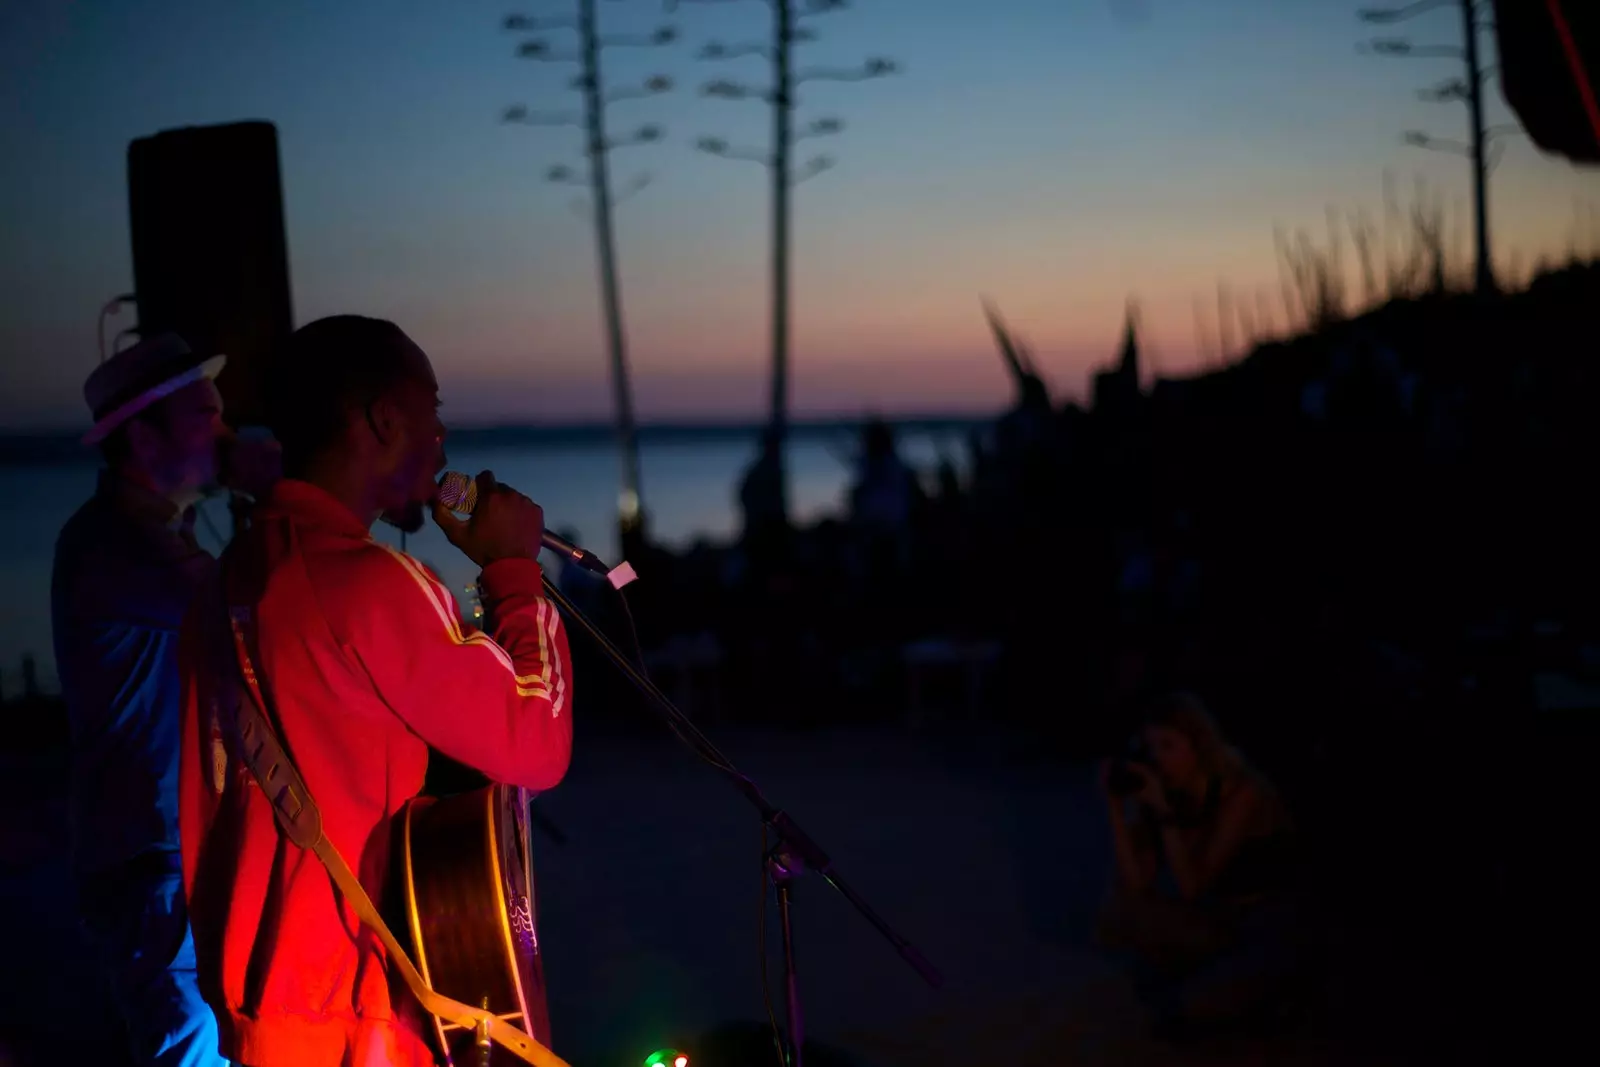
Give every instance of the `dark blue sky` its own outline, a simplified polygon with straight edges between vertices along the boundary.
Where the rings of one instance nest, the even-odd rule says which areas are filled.
[[[840,115],[846,132],[817,147],[838,157],[837,169],[800,187],[795,208],[796,403],[804,410],[971,408],[1000,402],[1007,390],[978,314],[977,294],[988,292],[1033,339],[1054,382],[1070,392],[1114,346],[1126,297],[1141,298],[1152,357],[1167,372],[1196,363],[1195,298],[1213,307],[1219,279],[1247,293],[1276,292],[1275,223],[1324,231],[1328,205],[1379,212],[1385,171],[1407,197],[1418,174],[1442,191],[1463,253],[1467,174],[1459,160],[1401,146],[1399,132],[1412,126],[1461,137],[1465,111],[1416,101],[1414,89],[1452,73],[1449,63],[1361,56],[1354,5],[1331,0],[859,0],[851,10],[819,18],[806,63],[847,63],[881,53],[903,63],[902,76],[863,84],[807,86],[802,117]],[[576,102],[563,86],[573,69],[515,60],[499,3],[398,0],[203,2],[196,0],[10,1],[0,14],[2,281],[0,428],[82,422],[77,388],[94,361],[94,315],[105,298],[131,287],[123,165],[129,140],[172,126],[266,117],[279,125],[297,320],[347,310],[394,317],[432,352],[453,409],[468,418],[602,415],[608,407],[590,233],[572,190],[541,181],[551,164],[578,162],[576,130],[508,128],[496,120],[507,102],[554,110]],[[620,86],[661,71],[679,80],[679,92],[613,109],[617,126],[662,122],[665,141],[615,154],[618,178],[649,170],[655,181],[618,212],[624,290],[644,416],[759,411],[765,350],[766,189],[759,168],[694,152],[700,135],[763,146],[767,119],[759,105],[705,99],[695,90],[709,77],[761,78],[760,59],[713,65],[692,58],[703,41],[760,38],[769,15],[761,1],[686,5],[672,18],[685,39],[672,49],[608,51],[608,80]],[[1595,179],[1518,142],[1510,146],[1494,180],[1493,220],[1502,264],[1563,250]],[[648,0],[601,3],[608,29],[643,29],[669,20]],[[1416,40],[1453,42],[1459,28],[1448,10],[1415,20]],[[527,8],[533,14],[570,10],[555,0]],[[1510,119],[1495,95],[1492,118]]]

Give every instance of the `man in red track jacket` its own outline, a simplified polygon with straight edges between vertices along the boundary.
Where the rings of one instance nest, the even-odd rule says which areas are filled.
[[[326,833],[381,908],[392,819],[422,788],[430,746],[498,781],[545,791],[563,778],[571,751],[571,687],[567,641],[555,607],[541,595],[542,512],[535,503],[481,474],[476,512],[464,523],[437,506],[434,480],[444,461],[436,382],[426,355],[390,322],[341,315],[297,330],[284,356],[270,366],[267,400],[287,475],[224,556],[229,595],[255,605],[260,662],[284,742],[321,812]],[[184,683],[180,816],[183,863],[202,991],[219,1019],[222,1053],[249,1067],[367,1067],[432,1063],[420,1008],[387,967],[386,952],[337,892],[320,860],[282,838],[267,798],[225,744],[217,713],[220,674],[205,634],[223,625],[219,590],[211,588],[191,607],[180,652]],[[373,539],[369,529],[379,516],[414,532],[429,505],[449,540],[480,566],[487,632],[465,631],[452,596],[416,560]]]

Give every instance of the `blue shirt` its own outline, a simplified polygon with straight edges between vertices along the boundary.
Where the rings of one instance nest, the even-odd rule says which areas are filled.
[[[149,850],[178,850],[177,802],[180,689],[177,648],[180,625],[196,589],[215,567],[215,560],[194,542],[191,510],[187,524],[170,501],[104,471],[95,495],[65,524],[57,540],[52,578],[52,616],[55,653],[71,731],[70,827],[74,868],[81,873],[103,871]]]

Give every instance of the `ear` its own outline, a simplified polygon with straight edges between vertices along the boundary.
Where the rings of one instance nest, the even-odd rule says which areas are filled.
[[[379,443],[385,446],[391,445],[401,437],[402,414],[392,397],[385,395],[374,400],[368,409],[367,416],[372,432]]]

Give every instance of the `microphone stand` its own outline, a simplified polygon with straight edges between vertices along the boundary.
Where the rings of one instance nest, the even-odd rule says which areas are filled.
[[[931,987],[940,988],[944,979],[910,942],[898,934],[837,873],[830,858],[812,838],[785,812],[771,804],[752,780],[737,770],[644,673],[579,610],[546,575],[543,581],[545,592],[567,618],[590,636],[614,665],[636,686],[677,737],[730,780],[755,808],[775,843],[762,859],[776,887],[784,961],[786,1012],[789,1032],[784,1043],[785,1067],[802,1067],[803,1021],[797,980],[791,914],[793,882],[809,867],[843,896],[896,950],[899,954]]]

